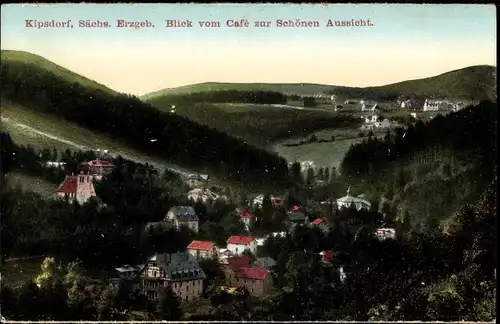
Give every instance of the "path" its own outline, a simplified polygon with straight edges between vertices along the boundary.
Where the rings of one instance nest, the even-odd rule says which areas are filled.
[[[20,123],[14,121],[10,119],[5,117],[1,117],[1,121],[8,123],[16,127],[23,129],[41,136],[43,136],[59,142],[67,144],[80,150],[94,150],[86,146],[82,145],[76,143],[65,139],[39,130],[30,126]],[[189,173],[184,171],[177,167],[164,163],[152,162],[140,157],[129,154],[119,150],[117,150],[112,153],[122,156],[125,159],[133,161],[144,164],[147,163],[160,170],[168,169],[173,172],[177,173],[183,176],[187,176]]]

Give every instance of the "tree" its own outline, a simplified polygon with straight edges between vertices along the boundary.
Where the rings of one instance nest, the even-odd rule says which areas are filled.
[[[170,286],[164,288],[159,292],[159,296],[155,311],[156,316],[159,320],[176,321],[180,320],[183,316],[183,312],[181,306],[181,302],[178,296],[175,294]]]
[[[325,181],[328,183],[330,182],[330,172],[328,167],[325,167],[324,170],[324,174],[323,176]]]
[[[317,172],[316,176],[318,180],[325,180],[324,171],[323,167],[320,167],[318,171]]]

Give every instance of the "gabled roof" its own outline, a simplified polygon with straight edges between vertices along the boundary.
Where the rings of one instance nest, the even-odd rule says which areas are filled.
[[[319,225],[319,224],[327,222],[325,220],[321,218],[318,218],[313,221],[311,223],[315,225]]]
[[[247,256],[239,256],[237,257],[227,257],[226,261],[230,268],[234,273],[235,277],[242,278],[250,279],[261,280],[265,279],[269,274],[269,270],[262,268],[254,267],[249,264],[249,260]]]
[[[169,212],[171,212],[176,216],[178,220],[185,221],[198,221],[198,217],[193,207],[189,206],[176,206],[171,208],[170,208]]]
[[[255,219],[256,217],[255,215],[248,210],[240,209],[238,209],[237,212],[239,217],[243,219]]]
[[[331,262],[333,259],[334,254],[333,251],[329,250],[327,251],[323,251],[319,254],[322,256],[322,261],[324,262],[331,263]]]
[[[254,240],[255,239],[251,236],[233,236],[229,237],[226,243],[229,244],[238,244],[243,245],[248,244]]]
[[[103,167],[114,167],[114,165],[112,162],[103,160],[95,160],[86,162],[84,163],[90,166]]]
[[[204,279],[206,276],[198,262],[193,256],[186,252],[177,252],[179,253],[167,254],[157,254],[152,257],[141,270],[140,276],[145,276],[144,270],[147,264],[155,261],[161,269],[163,269],[169,278],[173,280],[183,280]]]
[[[193,180],[206,181],[206,179],[202,176],[199,174],[189,174],[186,178],[186,180]],[[208,176],[207,177],[208,179]]]
[[[250,267],[244,267],[239,269],[239,270],[235,272],[235,277],[248,279],[263,280],[269,275],[269,271],[268,270],[264,268]]]
[[[213,242],[209,241],[201,241],[193,240],[187,247],[187,249],[202,250],[211,250],[217,245]]]
[[[66,176],[64,182],[60,185],[56,191],[56,193],[75,194],[76,194],[77,190],[77,184],[78,179],[77,176]]]
[[[264,268],[276,266],[277,263],[276,262],[273,258],[269,257],[264,257],[262,258],[257,258],[257,259],[254,263],[255,266]]]
[[[300,211],[291,211],[293,212],[289,212],[288,215],[290,220],[305,220],[305,214]]]

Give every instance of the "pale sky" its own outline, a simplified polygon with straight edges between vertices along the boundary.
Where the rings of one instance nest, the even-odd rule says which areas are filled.
[[[62,4],[29,6],[10,4],[1,6],[1,48],[31,52],[118,91],[140,95],[161,89],[203,82],[316,83],[349,86],[372,86],[431,76],[472,65],[496,65],[496,14],[494,5],[481,5],[351,4],[314,5],[270,4],[212,4],[208,5],[190,4]],[[25,19],[44,21],[50,20],[63,21],[71,20],[74,28],[49,28],[41,29],[25,27]],[[320,22],[319,28],[280,28],[275,25],[276,19],[289,20],[302,19]],[[370,27],[326,27],[328,20],[370,19],[374,25]],[[155,28],[115,28],[118,19],[133,21],[149,20]],[[164,28],[166,19],[189,19],[193,21],[193,28]],[[79,20],[92,20],[109,21],[111,28],[79,28]],[[228,20],[246,19],[251,23],[249,28],[228,28],[224,23]],[[221,23],[221,28],[201,28],[197,22],[201,20],[215,20]],[[253,23],[259,20],[272,21],[271,28],[255,28]]]

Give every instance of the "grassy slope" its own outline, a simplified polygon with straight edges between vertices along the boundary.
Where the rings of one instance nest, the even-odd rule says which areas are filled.
[[[51,115],[40,113],[10,102],[2,100],[1,104],[2,116],[2,129],[6,129],[10,134],[15,142],[22,145],[31,145],[39,149],[46,147],[54,147],[60,150],[71,149],[69,150],[90,149],[107,149],[111,152],[143,163],[147,162],[153,164],[162,170],[171,165],[165,161],[147,156],[127,147],[122,143],[114,140],[108,136],[96,133],[71,122],[61,120]]]
[[[115,93],[117,92],[95,81],[89,79],[71,71],[48,60],[42,57],[28,52],[7,50],[1,50],[1,61],[7,60],[12,61],[18,61],[31,64],[36,64],[38,67],[48,71],[68,81],[68,82],[79,83],[84,86],[91,88],[100,90],[111,93]]]
[[[7,185],[20,186],[23,190],[27,190],[35,192],[39,194],[44,197],[49,198],[54,196],[54,192],[57,188],[57,185],[41,179],[36,177],[23,174],[10,172],[6,175],[6,179]]]
[[[494,88],[496,81],[496,67],[485,65],[472,66],[444,73],[437,76],[426,78],[406,81],[377,87],[373,87],[373,90],[380,90],[390,92],[397,92],[404,95],[416,94],[439,98],[453,98],[458,97],[467,98],[467,96],[476,96],[482,93],[488,98],[493,98]]]
[[[199,92],[225,90],[263,90],[306,95],[310,95],[328,92],[338,92],[343,93],[352,91],[369,94],[372,91],[378,91],[390,93],[395,92],[402,95],[409,95],[414,94],[440,98],[444,97],[449,98],[466,98],[471,95],[476,96],[483,93],[489,98],[493,97],[496,80],[496,67],[484,65],[463,68],[427,78],[405,81],[381,86],[360,88],[318,84],[291,84],[253,83],[220,83],[210,82],[190,85],[174,88],[170,88],[149,93],[142,96],[141,99],[146,100],[159,96],[177,94],[186,94]]]

